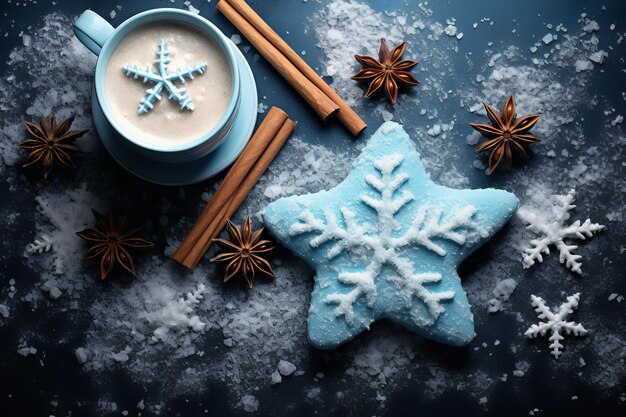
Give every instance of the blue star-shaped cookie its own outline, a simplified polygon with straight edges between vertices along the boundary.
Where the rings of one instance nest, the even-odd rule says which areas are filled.
[[[264,222],[277,240],[308,262],[317,271],[308,322],[309,340],[314,346],[324,349],[333,348],[353,338],[378,319],[389,319],[423,336],[452,345],[467,345],[474,337],[473,316],[456,270],[461,261],[498,231],[515,211],[518,201],[513,194],[496,189],[456,190],[434,184],[425,173],[418,154],[408,136],[398,123],[388,122],[381,126],[369,141],[345,180],[331,190],[276,200],[265,209]]]

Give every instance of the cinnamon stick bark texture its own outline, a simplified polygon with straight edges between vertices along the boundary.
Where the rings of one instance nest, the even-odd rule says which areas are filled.
[[[194,268],[202,258],[210,246],[213,238],[217,237],[229,219],[245,199],[263,173],[278,153],[296,126],[280,108],[272,107],[242,153],[233,165],[193,227],[171,258],[189,268]]]
[[[329,97],[307,78],[273,45],[238,12],[229,4],[226,1],[222,0],[216,6],[224,15],[248,40],[259,52],[296,90],[323,120],[327,120],[328,118],[339,110],[339,106],[332,101]]]
[[[205,208],[194,226],[184,239],[181,245],[173,255],[173,259],[182,263],[204,231],[231,197],[235,190],[241,183],[262,153],[287,119],[287,114],[279,108],[272,107],[263,121],[229,171],[213,196]]]
[[[314,84],[332,100],[339,107],[338,118],[347,129],[355,136],[360,135],[367,126],[363,120],[358,115],[302,58],[243,0],[223,0],[226,1],[278,50],[309,80]]]
[[[276,156],[295,128],[295,123],[288,118],[262,155],[250,171],[248,175],[237,189],[228,202],[201,236],[197,243],[183,263],[186,266],[191,269],[195,268],[211,245],[226,225],[228,219],[230,219],[254,187],[271,162]]]

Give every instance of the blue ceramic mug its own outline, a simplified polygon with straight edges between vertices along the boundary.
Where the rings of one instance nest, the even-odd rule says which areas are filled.
[[[159,161],[176,163],[195,160],[204,156],[217,148],[222,142],[232,127],[237,113],[240,101],[240,81],[238,64],[230,42],[212,23],[198,15],[179,9],[162,8],[145,11],[130,18],[115,28],[97,14],[87,9],[76,21],[73,27],[75,35],[85,46],[98,56],[94,81],[97,100],[108,122],[120,135],[127,145],[148,158]],[[228,63],[232,81],[230,99],[225,112],[220,120],[209,132],[194,140],[180,145],[167,145],[149,144],[127,132],[116,121],[106,97],[105,88],[105,74],[111,57],[121,40],[131,32],[142,26],[158,22],[184,24],[198,30],[213,40],[223,53]]]

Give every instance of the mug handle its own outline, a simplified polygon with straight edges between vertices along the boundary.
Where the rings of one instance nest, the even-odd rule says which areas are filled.
[[[96,13],[90,10],[85,10],[73,24],[73,30],[76,37],[92,52],[96,55],[99,55],[103,45],[111,35],[115,29],[104,19]]]

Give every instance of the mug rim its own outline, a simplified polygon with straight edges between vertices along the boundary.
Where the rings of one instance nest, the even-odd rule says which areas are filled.
[[[237,107],[239,91],[239,74],[235,56],[231,46],[222,33],[213,23],[203,17],[185,10],[170,8],[158,8],[144,11],[129,18],[116,27],[111,35],[103,45],[97,61],[94,79],[97,99],[107,120],[122,137],[138,147],[152,151],[170,153],[187,151],[199,147],[219,134],[227,125]],[[215,41],[218,46],[226,56],[231,74],[231,92],[228,104],[220,120],[207,132],[197,138],[182,144],[166,145],[152,144],[146,141],[136,140],[118,124],[105,97],[106,93],[105,88],[106,70],[113,52],[112,45],[117,46],[125,36],[134,30],[142,26],[141,20],[154,15],[158,18],[146,24],[154,23],[159,20],[159,15],[163,15],[163,21],[169,17],[175,23],[186,24],[202,32]],[[182,16],[195,20],[202,28],[191,25],[186,21],[178,18]],[[133,24],[138,24],[137,28],[126,29]]]

